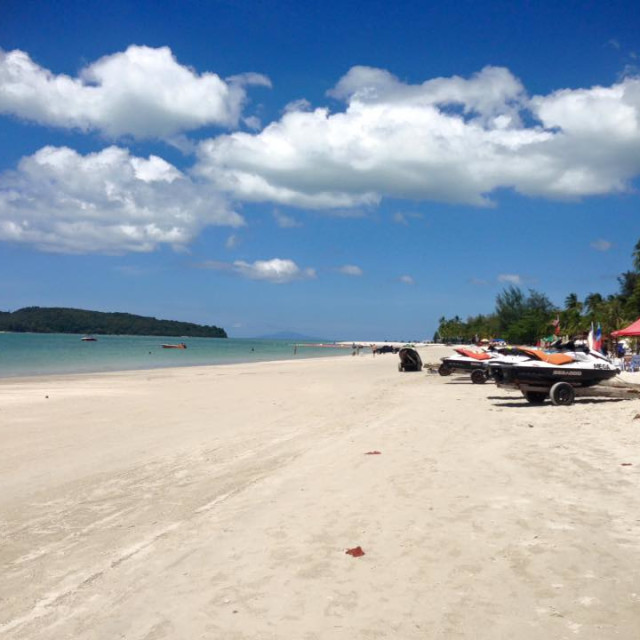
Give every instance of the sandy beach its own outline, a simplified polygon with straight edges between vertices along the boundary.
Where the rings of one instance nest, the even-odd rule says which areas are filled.
[[[0,637],[12,640],[114,639],[422,639],[429,638],[638,640],[640,625],[640,401],[578,400],[572,407],[531,406],[519,395],[487,385],[472,385],[467,377],[397,372],[397,355],[354,357],[0,381]],[[344,552],[358,546],[365,552],[358,558]],[[450,351],[433,347],[433,361]]]

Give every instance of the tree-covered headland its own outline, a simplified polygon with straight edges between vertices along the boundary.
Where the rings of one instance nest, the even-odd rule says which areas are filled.
[[[582,302],[575,293],[569,293],[566,297],[562,308],[555,306],[545,294],[531,289],[526,293],[516,286],[508,286],[497,296],[495,310],[492,314],[472,316],[464,320],[457,316],[450,318],[440,317],[434,341],[470,341],[476,336],[483,338],[499,337],[513,344],[534,344],[539,340],[554,334],[573,337],[586,334],[593,325],[600,324],[604,335],[628,325],[640,317],[640,239],[634,247],[632,268],[618,276],[619,291],[606,297],[598,293],[590,293]],[[556,332],[556,322],[560,327]]]
[[[110,313],[67,308],[54,308],[28,307],[12,312],[0,312],[0,331],[47,333],[70,333],[104,335],[142,335],[226,338],[227,334],[222,328],[178,321],[164,320],[125,313]]]

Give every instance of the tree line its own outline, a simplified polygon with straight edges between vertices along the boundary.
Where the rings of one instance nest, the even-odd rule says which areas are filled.
[[[170,336],[228,338],[225,330],[219,327],[140,316],[127,313],[110,313],[68,308],[56,308],[26,307],[13,312],[0,312],[0,331],[17,332],[90,334]]]
[[[546,295],[532,289],[525,293],[519,287],[511,285],[498,294],[494,313],[469,317],[464,321],[458,316],[451,318],[441,317],[433,341],[472,341],[474,337],[489,338],[501,338],[513,344],[534,344],[540,339],[556,333],[573,337],[586,334],[593,325],[601,324],[603,336],[627,325],[640,317],[640,240],[636,243],[632,256],[632,268],[618,276],[619,292],[606,296],[592,292],[581,301],[576,293],[567,294],[562,308],[555,306]]]

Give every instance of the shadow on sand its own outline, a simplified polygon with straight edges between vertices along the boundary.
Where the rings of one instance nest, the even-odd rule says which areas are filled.
[[[493,406],[498,407],[529,408],[533,409],[547,406],[548,407],[555,406],[548,400],[539,404],[530,403],[523,398],[521,401],[517,401],[493,403]],[[578,405],[589,404],[602,404],[623,402],[630,399],[624,398],[576,398],[574,404]],[[499,399],[503,400],[507,398],[488,398],[491,399]],[[513,400],[510,397],[509,400]]]

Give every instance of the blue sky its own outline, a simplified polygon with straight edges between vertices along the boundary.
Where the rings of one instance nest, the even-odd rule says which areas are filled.
[[[496,294],[509,284],[540,290],[560,305],[568,293],[613,293],[639,236],[637,191],[640,168],[640,7],[637,2],[457,2],[257,2],[200,0],[122,2],[2,0],[0,44],[0,310],[36,305],[122,311],[222,326],[235,338],[289,330],[334,339],[430,339],[440,317],[492,312]]]

